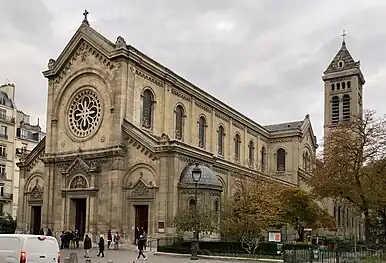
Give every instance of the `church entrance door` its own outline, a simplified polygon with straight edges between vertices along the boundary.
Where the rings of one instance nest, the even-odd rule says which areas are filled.
[[[37,235],[39,234],[41,227],[41,206],[32,206],[31,209],[31,222],[32,234]]]
[[[80,198],[78,199],[74,199],[72,200],[74,205],[75,211],[75,212],[73,215],[76,217],[72,220],[74,220],[74,225],[76,230],[77,229],[79,231],[80,237],[82,240],[86,230],[86,215],[87,199],[85,198]]]
[[[146,233],[148,233],[148,224],[149,206],[147,205],[135,205],[135,229],[139,228],[139,229],[143,228]],[[134,234],[136,234],[135,236],[137,239],[137,233]]]

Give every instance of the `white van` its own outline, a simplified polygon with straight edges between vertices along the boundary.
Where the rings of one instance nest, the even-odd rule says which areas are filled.
[[[49,236],[29,235],[19,234],[0,234],[0,262],[3,263],[60,263],[60,253],[59,246],[57,241],[55,237]]]

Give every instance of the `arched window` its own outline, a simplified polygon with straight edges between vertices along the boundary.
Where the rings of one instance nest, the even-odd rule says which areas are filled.
[[[343,100],[343,104],[342,117],[344,121],[349,121],[350,119],[350,96],[347,94],[346,93],[343,97],[342,102]]]
[[[347,88],[350,89],[351,87],[351,82],[349,80],[347,83]]]
[[[338,96],[334,96],[331,101],[331,122],[334,123],[338,123],[339,121],[339,98]]]
[[[214,210],[216,213],[219,212],[219,201],[217,198],[214,202]]]
[[[286,154],[284,149],[283,148],[279,148],[276,153],[277,155],[277,171],[285,171],[285,160]]]
[[[234,138],[234,149],[235,161],[240,161],[240,145],[241,141],[240,136],[239,134],[236,134]]]
[[[335,89],[335,84],[332,84],[331,86],[331,90],[334,91]]]
[[[148,89],[146,90],[145,90],[143,94],[142,109],[142,127],[147,128],[145,129],[150,129],[152,128],[153,118],[153,107],[154,101],[152,92]]]
[[[310,156],[308,152],[309,151],[307,151],[303,153],[303,168],[305,171],[309,171],[310,169]]]
[[[264,146],[263,145],[261,152],[261,170],[264,171],[265,171],[266,167],[266,161],[265,163],[266,154],[266,150]]]
[[[224,144],[224,138],[225,134],[224,132],[224,128],[221,124],[218,129],[218,155],[223,156],[224,154],[223,148]]]
[[[342,89],[346,89],[345,88],[346,83],[344,82],[342,82]]]
[[[198,146],[201,148],[205,148],[206,140],[206,136],[205,132],[206,126],[206,120],[204,116],[201,116],[199,119],[198,123],[199,132],[198,130],[199,137],[199,141]]]
[[[254,163],[254,151],[255,149],[253,141],[251,140],[249,143],[248,147],[249,149],[248,148],[249,152],[249,163],[250,167],[253,167]]]
[[[190,199],[189,202],[189,209],[193,209],[191,210],[195,209],[195,200],[194,199]]]
[[[182,106],[181,105],[177,105],[175,112],[176,116],[175,122],[176,120],[175,127],[175,137],[177,140],[181,140],[183,139],[184,121],[184,110]]]

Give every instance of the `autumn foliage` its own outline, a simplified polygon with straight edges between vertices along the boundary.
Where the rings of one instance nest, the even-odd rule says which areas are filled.
[[[376,117],[374,111],[365,111],[364,118],[353,117],[352,121],[339,126],[324,139],[324,152],[315,168],[314,175],[309,181],[309,185],[313,188],[313,192],[321,197],[327,197],[344,200],[361,210],[365,217],[365,234],[366,240],[369,240],[370,230],[370,213],[372,208],[376,209],[381,203],[386,204],[385,194],[386,156],[386,119]]]

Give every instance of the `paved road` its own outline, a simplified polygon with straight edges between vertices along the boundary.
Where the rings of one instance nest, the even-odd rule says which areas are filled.
[[[107,263],[108,260],[113,260],[114,263],[130,263],[134,260],[137,262],[141,262],[144,260],[136,260],[137,252],[129,250],[121,250],[117,251],[109,250],[105,251],[105,258],[100,258],[96,256],[98,252],[97,248],[93,248],[90,253],[91,263]],[[149,252],[145,252],[146,256],[148,256],[147,262],[167,263],[171,263],[192,262],[189,258],[168,256],[154,255]],[[61,251],[61,262],[64,262],[64,258],[69,256],[71,252],[78,252],[78,263],[82,263],[85,262],[84,254],[83,250],[79,249],[74,249],[68,250],[66,249]],[[220,260],[199,259],[198,262],[203,263],[220,263],[224,261]],[[226,261],[231,263],[234,261],[230,261]],[[248,261],[244,261],[245,263]]]

